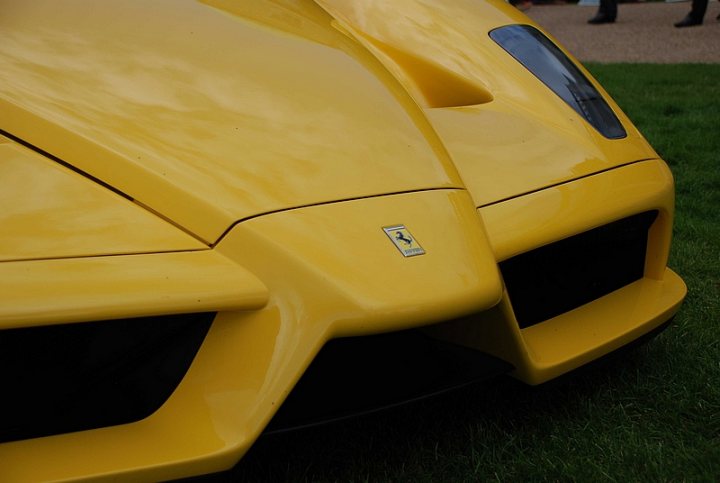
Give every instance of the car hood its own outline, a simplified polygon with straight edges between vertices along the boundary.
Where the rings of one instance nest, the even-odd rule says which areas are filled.
[[[486,37],[491,27],[528,20],[509,10],[503,13],[477,2],[456,2],[455,10],[434,2],[400,2],[390,12],[376,2],[204,1],[108,2],[66,1],[7,2],[1,15],[0,130],[114,189],[208,243],[215,243],[233,223],[266,213],[342,200],[430,189],[469,187],[477,206],[652,155],[635,130],[622,142],[604,140]]]
[[[657,154],[621,110],[585,69],[578,64],[581,71],[605,98],[625,128],[627,135],[624,139],[607,139],[556,95],[538,78],[492,40],[488,33],[504,25],[523,24],[543,29],[505,1],[458,0],[450,2],[431,0],[396,0],[390,3],[371,0],[317,0],[339,23],[378,56],[424,107],[424,112],[442,139],[477,206],[483,206],[637,161],[656,158]],[[456,96],[446,95],[452,89]]]
[[[212,243],[234,222],[257,215],[312,204],[416,190],[463,186],[422,112],[380,63],[353,40],[331,26],[329,16],[312,2],[298,7],[267,2],[230,2],[161,1],[91,2],[71,0],[67,2],[11,2],[3,7],[0,88],[3,104],[2,129],[98,179]]]

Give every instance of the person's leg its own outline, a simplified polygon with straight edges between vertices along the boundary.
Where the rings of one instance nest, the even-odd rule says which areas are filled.
[[[594,17],[588,20],[588,23],[592,24],[611,23],[615,21],[617,14],[617,0],[600,0],[600,5],[598,11]]]
[[[674,24],[678,28],[693,26],[702,24],[704,16],[706,12],[708,4],[708,0],[692,0],[692,4],[690,13],[682,20]]]
[[[708,4],[708,0],[693,0],[692,3],[690,15],[694,18],[702,22],[707,10]]]

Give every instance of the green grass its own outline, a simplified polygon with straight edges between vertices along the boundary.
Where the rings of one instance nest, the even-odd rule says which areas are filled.
[[[287,481],[596,481],[718,481],[720,477],[720,333],[718,324],[720,284],[720,65],[592,65],[588,66],[674,170],[677,186],[676,231],[670,265],[683,276],[690,289],[685,305],[669,329],[648,344],[612,358],[552,384],[530,389],[510,379],[501,379],[390,412],[295,433],[263,438],[231,473],[210,480]]]

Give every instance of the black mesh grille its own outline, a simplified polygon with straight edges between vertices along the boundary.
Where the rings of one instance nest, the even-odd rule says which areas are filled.
[[[588,303],[643,277],[648,231],[657,215],[656,210],[635,215],[594,229],[517,256],[500,263],[500,267],[516,318],[521,328],[528,327]]]
[[[6,330],[0,331],[0,381],[2,393],[0,400],[0,442],[37,437],[127,423],[146,418],[161,406],[181,381],[210,327],[214,313],[192,314],[119,320]]]

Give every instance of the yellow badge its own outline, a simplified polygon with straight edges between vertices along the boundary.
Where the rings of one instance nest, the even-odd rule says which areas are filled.
[[[415,256],[425,254],[425,250],[421,247],[417,241],[410,233],[404,225],[397,225],[396,226],[384,227],[383,230],[386,234],[405,257]]]

